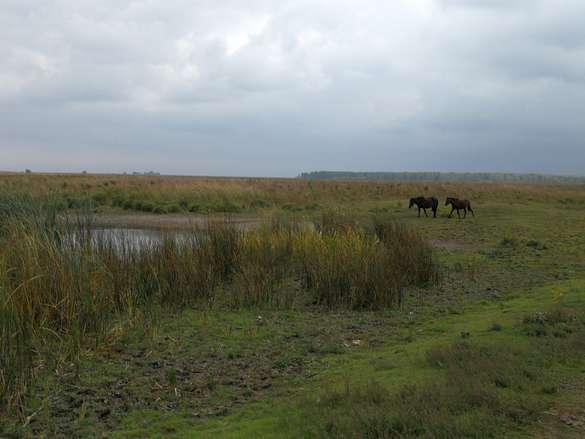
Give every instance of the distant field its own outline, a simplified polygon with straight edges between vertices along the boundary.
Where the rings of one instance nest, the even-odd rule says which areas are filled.
[[[479,204],[487,202],[540,202],[558,205],[585,205],[585,191],[583,185],[539,185],[504,183],[397,182],[341,181],[289,179],[148,176],[26,174],[0,174],[0,193],[23,192],[37,197],[52,197],[54,203],[64,209],[72,209],[89,206],[100,211],[125,211],[161,214],[192,213],[204,214],[213,213],[269,213],[275,210],[304,214],[331,208],[346,208],[357,209],[364,212],[389,208],[388,202],[403,203],[411,197],[421,195],[434,195],[442,199],[447,196],[467,198]]]
[[[279,179],[13,174],[0,174],[0,437],[42,437],[365,438],[584,438],[585,428],[585,187],[577,185],[533,185],[502,183],[427,183],[322,181]],[[169,239],[142,247],[91,239],[91,227],[194,228],[198,238],[179,242]],[[408,210],[408,197],[434,194],[440,199],[439,218],[417,218],[415,209]],[[470,198],[477,216],[464,219],[446,218],[445,195]]]

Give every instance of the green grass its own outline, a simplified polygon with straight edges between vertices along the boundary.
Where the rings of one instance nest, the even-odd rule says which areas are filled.
[[[391,438],[387,425],[422,425],[428,437],[578,437],[582,431],[562,419],[580,419],[585,393],[578,385],[584,377],[579,330],[575,325],[585,309],[583,205],[557,202],[565,197],[543,188],[542,202],[521,189],[515,204],[501,202],[477,192],[476,217],[463,220],[440,218],[418,218],[395,198],[365,199],[344,210],[347,214],[327,218],[315,213],[325,241],[336,234],[363,233],[366,241],[347,240],[351,252],[333,246],[331,254],[339,256],[339,267],[346,267],[345,256],[360,253],[360,260],[368,261],[367,243],[377,232],[370,220],[372,211],[387,224],[403,223],[435,248],[433,252],[440,276],[435,286],[414,283],[406,289],[400,308],[352,311],[352,303],[330,309],[312,305],[318,291],[301,288],[309,270],[293,271],[293,283],[288,282],[290,249],[285,239],[252,237],[240,272],[233,271],[231,285],[241,291],[238,302],[220,308],[160,307],[133,313],[131,318],[112,317],[109,331],[97,348],[87,345],[68,361],[57,361],[37,371],[37,380],[23,400],[22,421],[5,418],[5,433],[34,437],[53,432],[91,436],[106,432],[114,437],[365,437],[364,431]],[[472,409],[465,408],[475,388],[489,398]],[[540,380],[516,374],[527,366]],[[171,279],[186,271],[181,268],[164,276]],[[280,220],[285,235],[288,212]]]
[[[202,421],[185,416],[183,427],[176,430],[175,437],[211,437],[215,435],[240,438],[257,435],[269,437],[298,437],[299,425],[294,418],[307,419],[294,401],[298,398],[302,400],[324,386],[342,390],[348,382],[357,387],[366,386],[372,379],[381,384],[392,397],[405,386],[435,381],[442,371],[429,367],[425,360],[425,352],[461,340],[461,333],[470,333],[466,342],[504,346],[523,353],[540,341],[527,335],[523,319],[535,312],[544,312],[560,305],[579,310],[585,309],[585,282],[581,280],[562,280],[574,278],[584,267],[578,255],[584,244],[582,236],[577,232],[582,212],[563,211],[553,216],[563,227],[549,229],[550,214],[546,206],[530,205],[514,208],[510,215],[502,215],[507,210],[496,205],[487,207],[481,218],[454,224],[430,221],[420,224],[422,233],[430,238],[463,243],[466,247],[440,250],[440,259],[446,267],[461,263],[461,269],[448,276],[452,283],[430,297],[423,295],[409,303],[415,313],[412,332],[395,328],[396,334],[384,334],[385,344],[383,348],[339,355],[333,354],[326,357],[324,369],[314,381],[304,382],[302,389],[296,389],[283,398],[253,405],[230,416]],[[548,353],[553,367],[543,368],[542,373],[550,369],[549,379],[554,382],[579,379],[583,364],[558,364],[561,355]],[[536,437],[539,431],[533,424],[503,423],[503,431],[493,431],[493,425],[485,427],[486,438],[492,433],[496,437]],[[497,249],[502,239],[513,234],[520,242],[534,239],[546,243],[548,248],[539,252],[527,245],[521,246],[509,253],[491,255],[491,249]],[[530,396],[536,403],[554,407],[574,397],[546,391],[557,386],[549,383],[536,386],[535,394]],[[141,416],[140,412],[126,419],[123,430],[135,427],[134,420]],[[380,357],[393,367],[378,367]],[[494,321],[500,325],[501,330],[493,332]],[[555,424],[560,432],[565,427]],[[449,298],[449,294],[465,296]],[[317,427],[325,425],[317,420]]]
[[[549,391],[561,380],[578,375],[584,365],[582,361],[585,299],[585,281],[574,281],[556,285],[560,298],[546,287],[533,292],[529,298],[510,299],[503,308],[497,304],[474,307],[464,314],[446,319],[447,333],[437,334],[431,330],[432,322],[417,324],[417,338],[397,351],[395,345],[361,352],[340,363],[333,361],[318,379],[307,381],[289,397],[255,404],[233,415],[201,421],[185,412],[168,415],[174,437],[210,437],[217,435],[228,438],[243,438],[258,435],[270,437],[299,437],[300,431],[308,437],[365,437],[364,429],[389,421],[386,417],[404,412],[395,422],[412,422],[411,427],[426,426],[438,437],[503,437],[506,431],[524,437],[532,437],[531,423],[536,415],[563,397]],[[523,319],[536,309],[543,310],[574,309],[578,306],[581,313],[578,321],[573,322],[574,334],[569,338],[539,338],[529,335]],[[169,434],[169,426],[159,414],[148,412],[137,412],[126,419],[117,437],[136,437],[143,435]],[[409,417],[423,407],[422,397],[432,399],[423,403],[435,421]],[[490,331],[490,322],[495,316],[509,328],[496,332]],[[476,398],[475,392],[479,392],[477,411],[469,410],[469,398]],[[460,341],[460,334],[464,329],[472,334],[472,340]],[[376,367],[380,358],[388,359],[392,367]],[[458,411],[455,415],[443,414],[443,405]],[[581,348],[567,351],[576,341]],[[495,424],[493,416],[501,416]],[[373,421],[370,416],[382,418]],[[153,418],[154,424],[145,421]],[[372,437],[395,437],[381,435]]]

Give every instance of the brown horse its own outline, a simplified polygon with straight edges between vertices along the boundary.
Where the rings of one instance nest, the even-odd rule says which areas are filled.
[[[426,210],[426,208],[431,208],[433,212],[433,217],[436,218],[438,206],[438,199],[434,197],[427,198],[421,197],[412,198],[410,199],[409,210],[415,204],[418,208],[418,217],[420,217],[420,212],[422,208],[424,212],[426,217],[428,217]]]
[[[452,197],[447,197],[446,199],[445,206],[451,204],[452,210],[448,216],[450,219],[454,211],[457,211],[458,218],[460,218],[460,210],[464,210],[464,217],[466,219],[467,211],[471,212],[474,217],[474,213],[468,200],[460,200],[456,198]]]

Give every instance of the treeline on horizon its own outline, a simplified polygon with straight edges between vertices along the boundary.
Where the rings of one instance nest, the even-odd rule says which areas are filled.
[[[476,173],[468,172],[363,172],[338,171],[316,171],[300,173],[299,178],[304,179],[331,180],[351,180],[374,181],[427,181],[450,182],[506,182],[544,184],[585,184],[585,177],[549,175],[530,173],[532,174],[502,173],[480,172]]]

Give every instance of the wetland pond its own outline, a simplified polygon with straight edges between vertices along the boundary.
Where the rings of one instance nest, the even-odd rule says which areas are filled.
[[[90,230],[92,245],[97,246],[103,244],[112,246],[120,251],[124,249],[138,250],[154,246],[159,244],[166,240],[173,240],[181,243],[189,241],[196,242],[202,238],[205,233],[200,231],[178,230],[166,230],[131,228],[94,228]]]

